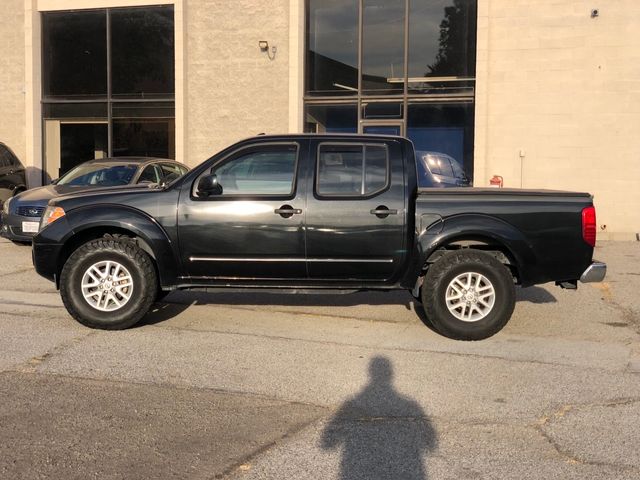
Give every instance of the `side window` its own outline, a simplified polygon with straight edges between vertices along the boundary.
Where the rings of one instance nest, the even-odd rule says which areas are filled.
[[[217,176],[218,184],[222,186],[223,196],[232,195],[293,195],[297,158],[297,145],[273,145],[271,146],[262,146],[252,151],[241,153],[220,165],[213,168],[210,172]]]
[[[4,167],[8,167],[12,166],[12,160],[11,156],[9,152],[4,146],[0,145],[0,168]]]
[[[175,164],[161,164],[161,167],[165,182],[169,183],[173,181],[183,175],[187,170]]]
[[[344,144],[340,145],[322,144],[318,150],[316,188],[318,195],[326,197],[355,196],[367,196],[382,190],[387,186],[389,173],[387,147],[380,145],[354,145]]]
[[[158,171],[158,167],[155,165],[148,165],[143,171],[138,179],[137,183],[159,183],[161,180],[160,172]]]
[[[462,179],[465,178],[465,174],[463,170],[460,165],[455,159],[451,158],[451,163],[453,171],[454,176],[458,179]]]

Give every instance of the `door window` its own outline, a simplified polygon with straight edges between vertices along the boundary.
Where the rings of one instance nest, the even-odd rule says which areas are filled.
[[[185,167],[173,164],[161,164],[162,173],[163,173],[165,182],[169,183],[175,180],[184,174],[188,169]]]
[[[273,146],[263,146],[248,152],[243,152],[220,165],[213,168],[210,172],[217,176],[218,183],[222,186],[223,196],[236,195],[266,195],[289,196],[293,194],[297,159],[297,145],[275,145]]]
[[[346,196],[350,197],[369,196],[385,189],[388,184],[388,153],[386,147],[381,145],[339,145],[321,144],[318,153],[316,190],[318,195],[325,197],[339,197]]]
[[[162,176],[160,171],[157,165],[148,165],[143,171],[140,176],[137,183],[160,183]]]

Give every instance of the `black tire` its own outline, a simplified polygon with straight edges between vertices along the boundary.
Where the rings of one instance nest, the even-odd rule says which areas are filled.
[[[156,298],[157,288],[157,278],[155,269],[148,254],[138,247],[134,241],[125,237],[106,237],[88,242],[81,246],[70,255],[62,270],[60,280],[60,291],[63,302],[68,312],[78,321],[84,325],[93,328],[109,330],[116,330],[125,329],[134,325],[145,315]],[[102,311],[89,304],[82,294],[81,286],[82,278],[89,267],[102,261],[116,261],[129,271],[133,283],[131,297],[122,307],[108,312]]]
[[[515,305],[515,288],[512,275],[508,268],[489,254],[474,250],[466,250],[449,253],[430,266],[426,274],[421,294],[423,306],[427,317],[437,331],[445,336],[453,339],[470,341],[485,339],[495,334],[504,327],[512,315]],[[470,273],[481,274],[490,283],[495,293],[494,302],[483,318],[473,321],[463,321],[452,314],[447,305],[446,295],[451,282],[460,275]],[[471,310],[462,308],[462,316]]]

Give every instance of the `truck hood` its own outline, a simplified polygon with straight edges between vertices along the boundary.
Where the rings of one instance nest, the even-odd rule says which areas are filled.
[[[102,199],[111,196],[119,198],[128,194],[148,194],[163,191],[157,184],[151,184],[146,183],[142,184],[138,184],[121,186],[105,187],[84,188],[67,192],[54,198],[52,204],[58,204],[62,202],[72,201],[75,199],[83,199],[85,202],[88,197],[98,198]]]
[[[33,205],[45,205],[53,198],[72,193],[77,192],[95,189],[95,187],[85,186],[57,185],[48,185],[46,186],[30,189],[18,195],[14,201],[14,205],[26,204]]]

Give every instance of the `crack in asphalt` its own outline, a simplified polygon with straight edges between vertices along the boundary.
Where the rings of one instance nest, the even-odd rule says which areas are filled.
[[[569,413],[573,411],[582,410],[592,407],[614,407],[639,403],[640,398],[625,398],[613,399],[602,402],[590,402],[578,404],[566,404],[552,412],[539,418],[537,422],[528,426],[533,428],[555,451],[560,457],[565,459],[569,463],[612,468],[627,472],[640,472],[640,467],[625,465],[603,461],[590,460],[582,458],[579,453],[572,452],[564,446],[550,434],[545,431],[546,426],[562,418]]]

